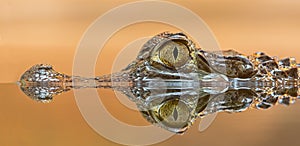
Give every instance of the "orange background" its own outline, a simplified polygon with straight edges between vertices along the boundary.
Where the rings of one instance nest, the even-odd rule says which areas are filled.
[[[66,1],[56,0],[29,0],[25,1],[17,0],[1,0],[0,5],[0,83],[7,83],[16,82],[24,71],[31,66],[38,63],[46,63],[54,65],[56,70],[71,75],[74,54],[81,37],[90,24],[105,12],[117,6],[132,1],[128,0],[91,0],[87,1],[81,0]],[[204,20],[214,33],[222,48],[226,49],[231,48],[243,53],[248,54],[258,51],[266,52],[272,56],[286,57],[293,56],[300,60],[299,48],[300,32],[300,1],[289,0],[285,1],[275,0],[271,1],[263,0],[246,0],[238,2],[231,0],[202,0],[198,1],[188,0],[171,0],[195,12]],[[1,124],[0,137],[0,145],[100,145],[118,145],[102,138],[88,126],[82,117],[77,107],[72,92],[55,97],[55,102],[48,104],[39,104],[24,96],[15,84],[0,84],[0,96],[2,100],[0,104],[0,120]],[[299,145],[298,136],[300,120],[300,103],[288,107],[278,106],[266,111],[251,110],[240,114],[220,114],[208,130],[203,133],[197,133],[198,123],[183,136],[176,136],[160,145],[200,145],[214,145],[218,144],[229,145],[281,145],[286,144]],[[118,52],[130,42],[139,37],[153,35],[165,31],[177,31],[172,27],[167,25],[155,23],[144,23],[130,26],[121,30],[111,38],[104,48],[104,53],[99,56],[95,73],[99,75],[109,73],[113,62]],[[123,106],[115,99],[112,91],[100,89],[98,93],[104,96],[103,100],[110,112],[119,119],[128,123],[139,125],[148,124],[140,117],[138,112],[132,111]],[[183,22],[189,20],[182,18]]]

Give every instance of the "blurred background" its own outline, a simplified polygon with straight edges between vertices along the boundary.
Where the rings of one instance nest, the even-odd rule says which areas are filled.
[[[73,58],[78,44],[86,29],[100,16],[114,7],[133,1],[129,0],[75,0],[71,1],[51,0],[0,0],[0,84],[0,95],[1,99],[0,106],[0,146],[28,145],[32,146],[43,145],[103,145],[116,146],[117,144],[109,141],[99,135],[90,128],[82,117],[78,109],[72,91],[56,97],[52,103],[42,104],[31,100],[23,94],[15,83],[24,71],[35,64],[42,63],[52,64],[57,71],[68,74],[72,73]],[[271,1],[263,0],[247,0],[241,1],[225,0],[221,1],[215,0],[169,0],[189,9],[200,16],[212,30],[219,42],[222,49],[232,49],[245,54],[251,54],[258,51],[265,52],[271,56],[286,57],[292,56],[300,60],[299,48],[300,32],[300,1],[288,0],[275,0]],[[181,136],[175,136],[157,146],[182,145],[186,144],[195,145],[299,145],[300,141],[297,134],[300,130],[300,103],[296,103],[288,107],[279,105],[267,111],[250,110],[242,113],[234,114],[221,113],[207,130],[202,133],[198,132],[198,122],[185,134]],[[110,38],[99,57],[95,70],[97,75],[111,73],[113,63],[121,49],[131,42],[141,37],[154,35],[166,31],[181,31],[166,24],[148,22],[129,26],[119,31]],[[100,89],[98,91],[107,109],[118,119],[129,124],[140,125],[149,124],[140,116],[139,112],[131,110],[125,107],[116,99],[113,91]],[[182,18],[183,22],[189,20]]]

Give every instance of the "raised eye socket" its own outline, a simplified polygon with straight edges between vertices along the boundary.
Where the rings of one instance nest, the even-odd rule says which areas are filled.
[[[186,45],[178,41],[168,41],[160,48],[159,53],[159,58],[166,66],[171,67],[180,67],[184,65],[189,59],[189,53],[188,49]]]

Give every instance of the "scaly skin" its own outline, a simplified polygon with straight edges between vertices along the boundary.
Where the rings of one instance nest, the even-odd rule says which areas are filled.
[[[222,111],[233,112],[238,112],[243,111],[250,107],[261,109],[268,109],[278,102],[287,105],[294,102],[298,98],[299,76],[299,67],[294,58],[289,58],[278,60],[263,53],[256,53],[250,56],[246,56],[232,50],[216,52],[211,52],[196,48],[193,42],[185,35],[181,33],[162,33],[149,40],[142,48],[136,59],[123,70],[119,73],[91,78],[67,75],[54,71],[51,66],[42,64],[34,66],[24,73],[20,80],[20,86],[24,93],[33,99],[44,102],[50,102],[54,96],[72,89],[87,88],[111,88],[119,91],[128,96],[131,100],[135,102],[145,118],[150,122],[175,133],[181,133],[187,130],[192,124],[196,117],[203,117],[209,114]]]

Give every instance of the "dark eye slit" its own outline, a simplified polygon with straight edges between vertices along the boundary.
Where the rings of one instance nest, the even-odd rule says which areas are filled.
[[[173,54],[175,61],[177,59],[178,55],[178,48],[175,46],[173,50]]]
[[[176,122],[178,119],[178,112],[176,107],[174,110],[173,117]]]

